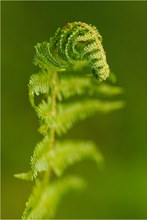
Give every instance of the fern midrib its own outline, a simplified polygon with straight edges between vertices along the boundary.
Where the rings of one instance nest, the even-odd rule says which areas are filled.
[[[51,85],[51,96],[52,108],[50,114],[55,117],[56,115],[56,88],[57,78],[57,74],[54,70],[54,72],[48,74],[52,74]],[[49,155],[52,150],[52,153],[55,149],[55,129],[56,128],[52,127],[49,132],[50,132],[50,149],[48,153]],[[45,182],[47,185],[49,181],[51,176],[52,171],[50,167],[49,167],[47,172],[45,172]]]
[[[57,73],[55,72],[52,73],[53,77],[52,75],[51,90],[51,97],[52,107],[51,114],[54,118],[56,114],[56,85],[57,81],[56,83],[57,77]],[[50,144],[52,151],[55,147],[55,129],[53,126],[50,130],[50,136],[51,134],[50,138],[50,142],[51,146]]]

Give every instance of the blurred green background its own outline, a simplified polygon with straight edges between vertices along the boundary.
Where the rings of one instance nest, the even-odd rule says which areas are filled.
[[[103,153],[105,160],[105,167],[103,171],[98,171],[93,163],[85,162],[77,165],[70,171],[84,175],[89,183],[88,187],[85,192],[72,194],[65,198],[58,211],[57,218],[136,218],[147,218],[147,104],[147,2],[2,2],[2,218],[15,219],[20,218],[26,201],[31,189],[31,184],[14,178],[13,174],[29,170],[29,160],[32,154],[34,146],[41,137],[37,131],[38,125],[38,121],[36,116],[28,101],[28,94],[27,85],[31,73],[35,72],[36,68],[32,65],[32,60],[34,53],[34,46],[37,42],[41,42],[50,38],[58,27],[63,27],[67,22],[78,21],[82,21],[96,25],[103,37],[104,47],[107,53],[108,63],[117,76],[117,85],[124,87],[126,91],[123,98],[126,102],[126,108],[108,115],[99,115],[78,124],[66,135],[66,137],[91,139],[97,143]]]

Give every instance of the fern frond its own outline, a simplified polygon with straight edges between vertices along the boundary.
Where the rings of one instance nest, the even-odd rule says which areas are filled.
[[[47,133],[48,129],[53,127],[55,128],[57,133],[60,135],[63,133],[64,133],[68,132],[66,131],[73,127],[74,124],[81,120],[83,120],[97,112],[106,113],[108,113],[112,111],[117,110],[123,107],[124,107],[124,102],[120,101],[106,101],[94,100],[95,99],[88,101],[77,102],[69,104],[58,104],[58,112],[55,118],[54,116],[44,118],[45,120],[43,126],[41,125],[39,129],[40,132],[43,133]]]
[[[103,95],[107,97],[110,97],[122,94],[123,92],[124,94],[124,89],[122,87],[114,86],[110,85],[106,83],[102,83],[104,84],[99,84],[101,85],[97,86],[97,90],[96,88],[98,94]]]
[[[66,133],[68,129],[72,128],[74,124],[81,120],[83,120],[97,112],[106,113],[108,113],[112,111],[117,110],[123,107],[124,106],[124,102],[120,101],[107,101],[93,100],[95,99],[91,100],[85,101],[70,103],[72,104],[58,104],[58,109],[56,117],[49,117],[45,118],[45,124],[47,131],[46,129],[46,133],[49,128],[53,127],[55,128],[57,133],[60,135],[63,133]],[[40,131],[45,128],[41,126],[40,127]]]
[[[47,170],[49,166],[48,158],[48,154],[50,149],[50,136],[48,135],[49,136],[45,136],[43,140],[39,142],[36,146],[32,157],[31,158],[31,162],[30,160],[31,166],[31,170],[29,172],[25,173],[15,174],[14,176],[17,178],[24,180],[31,181],[37,177],[38,173],[42,172]]]
[[[30,171],[26,173],[15,174],[14,177],[16,177],[16,178],[28,181],[32,181],[33,179],[32,175],[32,171]]]
[[[108,77],[109,73],[109,67],[107,63],[105,53],[102,44],[102,38],[98,31],[94,26],[81,22],[74,22],[69,24],[61,29],[59,28],[49,42],[38,43],[35,48],[36,48],[36,55],[34,59],[34,64],[38,66],[43,69],[50,69],[54,71],[62,71],[66,69],[69,64],[79,61],[87,61],[92,70],[93,74],[100,80],[104,80]]]
[[[51,52],[51,47],[53,46],[51,40],[48,44],[48,42],[39,43],[35,46],[36,52],[36,54],[34,58],[34,61],[33,61],[35,65],[37,65],[42,69],[54,71],[65,71],[65,69],[66,65],[61,65],[57,59],[56,60],[56,56],[54,57]]]
[[[57,208],[59,204],[62,199],[68,192],[76,190],[81,190],[85,185],[85,184],[84,180],[78,177],[72,176],[70,176],[56,181],[51,183],[50,185],[44,186],[43,183],[38,181],[36,185],[33,190],[33,192],[28,201],[26,204],[26,208],[23,214],[23,219],[40,219],[47,218],[45,219],[53,218],[55,214]]]
[[[49,117],[51,117],[52,102],[52,101],[49,96],[47,101],[45,101],[43,100],[35,109],[36,112],[39,118],[42,119]]]
[[[37,96],[41,94],[45,94],[48,95],[51,81],[50,78],[51,80],[51,74],[50,74],[45,71],[40,71],[39,73],[35,74],[32,75],[29,82],[29,96],[30,102],[33,107],[35,107],[34,97],[35,95]]]
[[[45,219],[53,218],[57,208],[63,196],[70,191],[77,189],[81,189],[84,185],[84,181],[77,177],[70,177],[58,179],[66,170],[70,166],[85,159],[92,159],[97,165],[101,164],[103,158],[101,154],[94,143],[90,141],[85,142],[79,141],[65,141],[61,142],[56,140],[56,134],[60,135],[67,132],[68,129],[72,128],[74,124],[91,116],[96,112],[107,113],[122,108],[125,104],[121,101],[105,101],[99,99],[121,94],[123,90],[118,87],[111,86],[107,84],[100,85],[96,83],[104,80],[108,77],[110,72],[105,53],[102,44],[102,38],[98,31],[94,26],[81,22],[69,23],[61,29],[59,28],[54,35],[48,42],[39,43],[35,46],[36,52],[33,63],[41,68],[40,72],[31,76],[29,83],[29,98],[31,104],[35,110],[40,121],[40,126],[39,130],[45,138],[36,145],[31,161],[31,170],[27,173],[16,174],[15,177],[26,180],[37,180],[33,192],[28,201],[23,215],[23,219]],[[91,78],[85,77],[79,73],[75,73],[72,77],[73,71],[79,71],[88,64],[95,78]],[[77,95],[81,96],[82,101],[77,101],[71,100],[69,103],[66,99]],[[52,172],[54,172],[56,181],[52,180]],[[114,81],[113,77],[107,80]],[[82,99],[84,94],[87,100]],[[62,74],[61,71],[67,71]],[[98,97],[102,95],[104,97]]]
[[[99,165],[102,164],[103,159],[102,155],[93,142],[89,141],[81,142],[83,141],[75,141],[77,142],[71,141],[67,141],[63,142],[58,142],[56,146],[56,150],[52,152],[50,159],[50,164],[56,175],[61,176],[66,169],[70,166],[85,159],[90,159],[96,162],[98,166]]]
[[[88,78],[79,76],[72,76],[64,75],[66,76],[62,76],[57,87],[56,91],[57,97],[61,102],[64,97],[66,99],[72,97],[70,96],[79,95],[85,94],[86,90],[90,90],[91,81]]]
[[[50,138],[49,136],[45,136],[45,138],[36,145],[33,155],[31,158],[31,168],[32,178],[36,178],[36,177],[39,172],[46,171],[48,168],[48,160],[46,159],[48,154],[47,153],[49,152],[50,148]]]
[[[49,148],[47,143],[39,143],[35,149],[34,155],[32,156],[31,161],[31,166],[32,170],[30,174],[32,179],[37,177],[38,173],[43,172],[41,171],[46,171],[50,168],[57,174],[55,175],[61,176],[64,171],[68,168],[68,166],[72,165],[77,162],[81,161],[85,159],[90,159],[94,161],[99,165],[101,164],[103,159],[101,154],[94,143],[90,141],[85,142],[81,141],[79,141],[75,142],[70,140],[71,141],[58,142],[56,143],[56,147],[54,151],[49,152]]]
[[[91,96],[94,95],[102,95],[110,97],[112,96],[121,94],[123,91],[124,90],[120,87],[110,85],[105,83],[101,84],[98,85],[95,81],[90,78],[81,76],[70,76],[64,75],[66,76],[62,76],[57,87],[56,92],[58,100],[62,101],[63,99],[67,99],[73,96],[78,95],[82,95],[86,94]]]

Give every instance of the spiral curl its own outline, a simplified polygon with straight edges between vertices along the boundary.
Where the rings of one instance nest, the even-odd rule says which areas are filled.
[[[102,38],[95,26],[89,25],[85,23],[81,22],[75,22],[69,23],[62,29],[58,28],[54,36],[50,38],[49,42],[38,43],[36,47],[36,54],[35,58],[34,63],[38,64],[39,63],[40,67],[49,66],[54,69],[61,71],[66,70],[69,63],[73,63],[77,61],[87,61],[92,70],[92,73],[100,80],[104,80],[108,77],[109,73],[109,67],[106,60],[106,56],[102,44]],[[42,66],[41,62],[37,62],[38,60],[42,61],[43,65]]]

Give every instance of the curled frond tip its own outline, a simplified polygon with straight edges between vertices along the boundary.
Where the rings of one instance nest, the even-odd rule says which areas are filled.
[[[35,48],[36,48],[36,55],[34,61],[34,63],[42,68],[55,70],[62,71],[66,70],[67,66],[72,63],[74,64],[75,62],[80,60],[83,61],[87,61],[92,70],[93,75],[101,81],[106,79],[109,74],[109,67],[106,60],[106,56],[102,44],[102,38],[98,31],[96,27],[82,22],[73,22],[69,23],[61,29],[60,28],[55,32],[54,36],[49,39],[49,42],[38,43]]]

